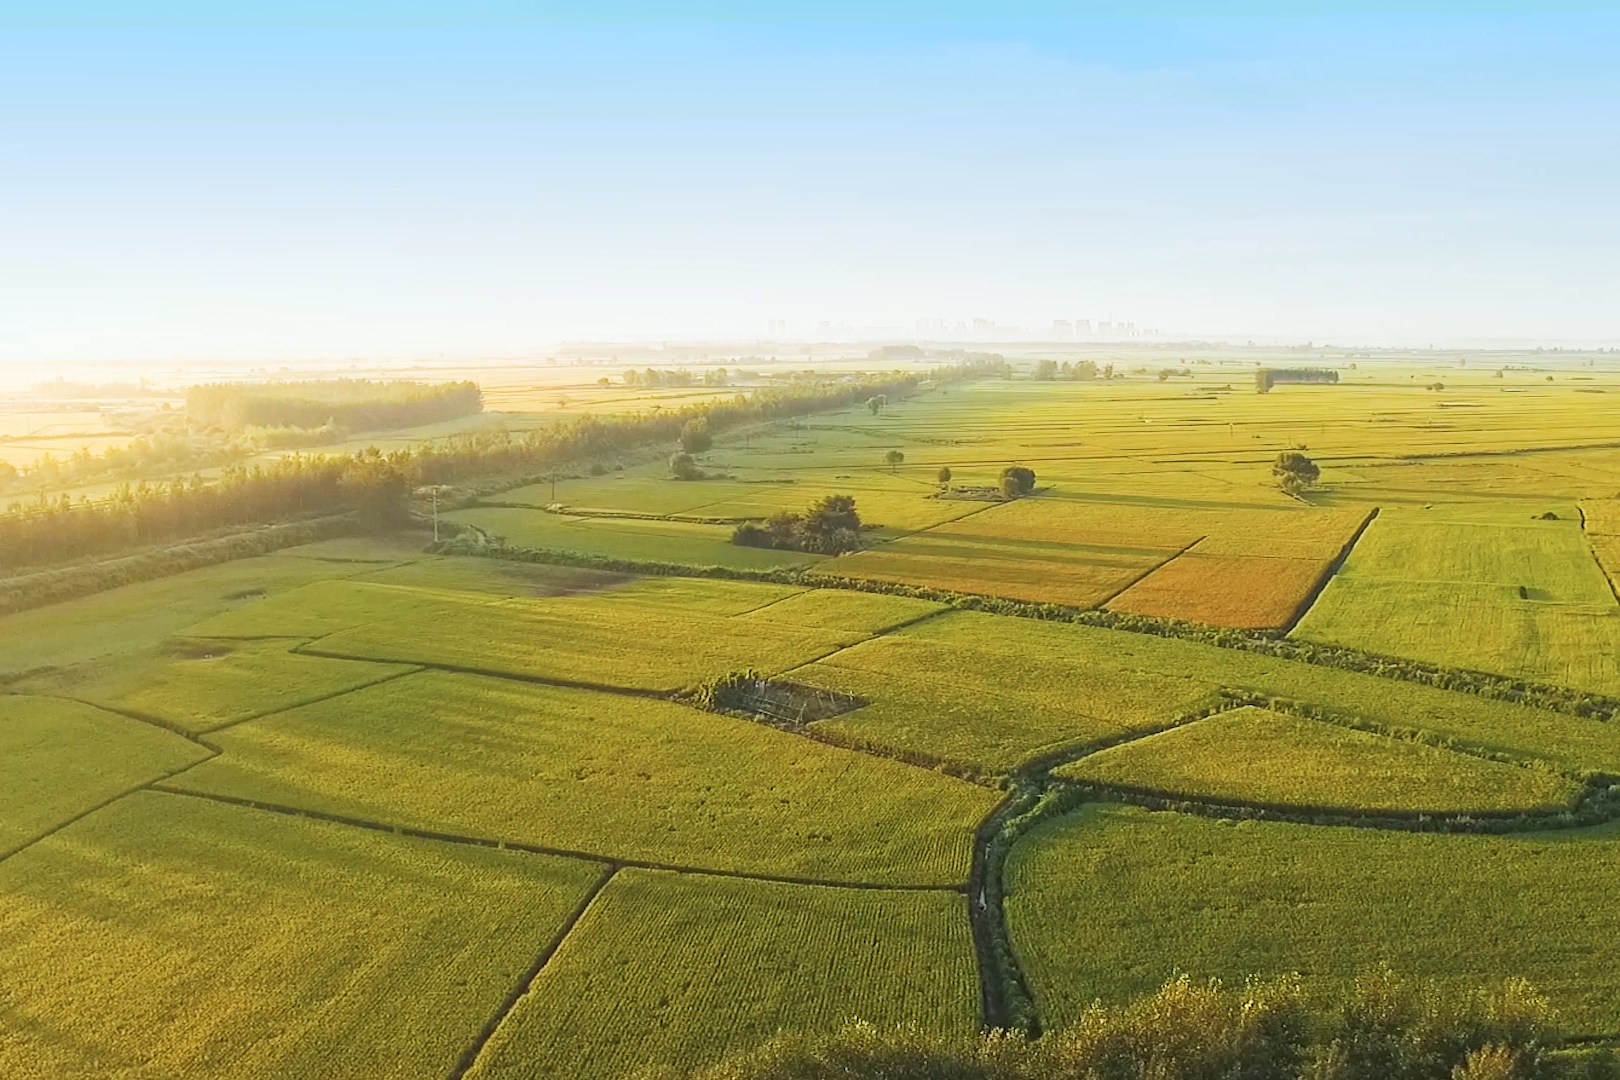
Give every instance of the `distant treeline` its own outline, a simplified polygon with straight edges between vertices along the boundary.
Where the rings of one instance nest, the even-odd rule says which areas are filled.
[[[622,374],[625,386],[653,388],[675,388],[696,386],[723,387],[729,385],[730,377],[726,368],[712,368],[696,374],[687,369],[661,370],[650,367],[644,370],[628,369]]]
[[[1308,384],[1336,384],[1339,380],[1339,372],[1329,369],[1287,368],[1280,369],[1262,368],[1255,371],[1256,388],[1259,393],[1267,393],[1274,385],[1291,383]]]
[[[62,562],[177,540],[225,527],[269,523],[301,517],[356,512],[364,525],[379,526],[404,518],[413,487],[450,484],[497,475],[525,476],[560,462],[597,459],[677,439],[688,421],[702,419],[712,431],[860,403],[877,394],[902,396],[915,390],[920,381],[983,377],[983,365],[969,364],[912,375],[802,381],[731,398],[650,413],[600,418],[585,416],[545,429],[514,434],[504,431],[473,432],[383,455],[374,450],[352,455],[295,455],[267,465],[229,467],[212,483],[197,476],[156,484],[123,485],[110,499],[94,502],[62,496],[12,504],[0,517],[0,571]]]
[[[1032,1041],[1005,1031],[954,1037],[854,1023],[833,1036],[782,1035],[717,1067],[685,1074],[703,1080],[848,1080],[856,1077],[889,1080],[1613,1080],[1620,1075],[1613,1052],[1605,1049],[1563,1050],[1546,1000],[1520,980],[1482,989],[1451,989],[1383,973],[1362,978],[1349,992],[1335,999],[1308,994],[1298,979],[1252,980],[1239,989],[1177,977],[1156,994],[1125,1006],[1094,1005],[1072,1026]]]
[[[233,432],[252,427],[318,429],[329,425],[351,431],[381,430],[422,425],[478,413],[483,406],[481,389],[473,381],[434,385],[414,382],[344,379],[256,384],[208,384],[192,387],[186,394],[186,411],[194,424]]]

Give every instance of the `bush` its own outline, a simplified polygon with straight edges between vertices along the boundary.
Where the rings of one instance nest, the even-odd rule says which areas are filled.
[[[697,464],[692,455],[683,451],[679,451],[671,455],[669,462],[670,473],[673,479],[692,481],[705,479],[707,475]]]
[[[707,1080],[1060,1080],[1552,1080],[1602,1076],[1614,1057],[1563,1059],[1548,1054],[1557,1040],[1548,1026],[1546,1004],[1523,984],[1510,982],[1493,989],[1451,992],[1384,973],[1359,983],[1343,1001],[1324,1005],[1308,997],[1297,979],[1251,980],[1238,990],[1178,976],[1153,995],[1126,1006],[1092,1006],[1074,1026],[1033,1042],[1001,1031],[957,1039],[908,1029],[882,1031],[869,1024],[853,1024],[830,1036],[783,1035],[723,1064],[695,1074]]]

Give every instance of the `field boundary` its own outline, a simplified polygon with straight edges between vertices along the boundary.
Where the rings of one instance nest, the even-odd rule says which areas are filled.
[[[518,1003],[530,993],[534,982],[580,920],[602,891],[617,874],[621,866],[611,865],[605,867],[517,983],[508,993],[494,1014],[485,1024],[473,1041],[462,1053],[449,1074],[448,1080],[462,1080],[476,1063],[490,1040],[504,1023]]]
[[[1207,535],[1198,538],[1154,564],[1096,603],[1095,608],[1103,609],[1126,592],[1152,575],[1188,553],[1193,547],[1207,539]]]
[[[452,833],[217,793],[170,786],[160,780],[143,786],[166,794],[204,800],[293,817],[299,817],[378,832],[459,845],[560,857],[618,867],[663,871],[697,876],[718,877],[796,885],[869,891],[966,893],[966,884],[885,883],[818,878],[666,863],[519,841]]]
[[[1294,611],[1278,631],[1284,635],[1291,634],[1313,607],[1332,580],[1338,576],[1365,532],[1380,515],[1381,507],[1373,507],[1350,537],[1341,547],[1337,555],[1324,570],[1315,584],[1296,606]]]
[[[933,601],[960,610],[1065,623],[1176,639],[1430,686],[1602,721],[1620,717],[1620,698],[1558,685],[1467,669],[1453,668],[1285,636],[1273,631],[1242,630],[1179,620],[1047,603],[1038,603],[985,595],[843,577],[828,573],[824,565],[811,569],[742,570],[726,567],[624,560],[570,551],[469,545],[446,541],[429,547],[435,553],[598,569],[630,574],[750,581],[880,593]]]

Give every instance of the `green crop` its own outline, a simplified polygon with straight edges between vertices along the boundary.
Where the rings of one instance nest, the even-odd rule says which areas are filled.
[[[1176,797],[1333,811],[1450,814],[1555,810],[1570,806],[1580,792],[1579,786],[1551,772],[1490,761],[1414,742],[1393,739],[1259,708],[1245,706],[1091,755],[1054,771],[1063,778]]]
[[[996,801],[995,793],[942,775],[828,746],[755,723],[656,700],[429,671],[236,727],[215,736],[225,753],[174,781],[182,788],[400,825],[648,862],[828,880],[898,884],[950,884],[966,880],[972,830]]]
[[[646,1066],[695,1067],[785,1031],[825,1031],[856,1018],[887,1027],[904,1024],[933,1032],[961,1034],[974,1030],[978,995],[964,898],[956,893],[836,889],[623,869],[604,888],[468,1074],[477,1080],[557,1077],[569,1080],[616,1080]]]

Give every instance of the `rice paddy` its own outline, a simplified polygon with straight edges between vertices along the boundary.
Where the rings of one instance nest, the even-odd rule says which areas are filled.
[[[1092,1000],[1126,1001],[1178,972],[1230,980],[1296,971],[1311,985],[1338,985],[1381,965],[1462,985],[1528,976],[1583,1034],[1617,1037],[1616,826],[1572,827],[1603,816],[1620,766],[1620,723],[1421,684],[1394,662],[1375,673],[1264,655],[1265,642],[1320,643],[1599,694],[1620,692],[1618,422],[1573,377],[1431,369],[1428,357],[1341,369],[1341,384],[1251,393],[1253,357],[1212,356],[1183,375],[1037,384],[1023,374],[723,433],[700,461],[715,480],[670,480],[666,453],[606,458],[439,515],[506,540],[470,555],[426,555],[427,529],[326,541],[0,617],[0,1073],[21,1077],[617,1077],[645,1068],[694,1069],[783,1031],[826,1032],[851,1019],[955,1035],[992,1020],[998,970],[974,944],[992,917],[976,889],[1003,888],[1006,938],[1047,1031],[1073,1024]],[[731,544],[733,522],[803,509],[828,494],[853,494],[865,524],[861,551],[833,557]],[[693,688],[745,670],[836,701],[835,715],[706,711]],[[551,423],[577,406],[695,401],[712,393],[600,387],[592,380],[571,405],[511,381],[497,391],[515,425]],[[1002,879],[982,880],[984,827],[1010,787],[1073,800],[1010,837]],[[1322,466],[1321,483],[1295,496],[1279,491],[1270,463],[1299,447]],[[614,572],[506,558],[520,547],[622,559]],[[1015,463],[1037,472],[1036,493],[1004,503],[986,494]],[[1143,632],[1066,623],[1078,607]],[[1421,829],[1515,829],[1500,836]]]

